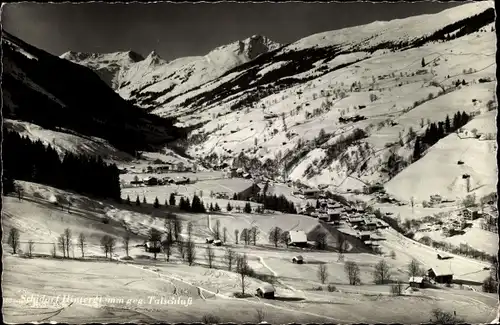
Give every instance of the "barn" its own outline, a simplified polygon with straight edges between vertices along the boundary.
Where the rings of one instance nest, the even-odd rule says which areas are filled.
[[[443,267],[433,267],[427,271],[428,275],[429,278],[433,280],[437,283],[445,284],[451,284],[453,280],[453,274],[449,268]]]
[[[261,286],[256,290],[257,295],[262,298],[273,299],[274,299],[275,289],[271,284],[265,284]]]
[[[246,189],[242,191],[237,194],[238,199],[241,200],[246,201],[251,199],[249,198],[253,198],[255,197],[260,193],[261,189],[258,185],[254,183]]]
[[[410,287],[417,288],[424,288],[424,278],[422,277],[416,277],[414,276],[409,278],[409,283]]]

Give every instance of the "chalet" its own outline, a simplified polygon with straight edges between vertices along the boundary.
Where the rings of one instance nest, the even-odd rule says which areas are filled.
[[[318,216],[318,218],[319,220],[327,222],[330,221],[330,218],[328,214],[324,213],[320,213]]]
[[[257,184],[254,183],[246,189],[238,193],[237,196],[239,200],[243,200],[246,201],[256,197],[260,193],[261,189]]]
[[[189,184],[190,180],[189,178],[183,177],[181,178],[176,178],[174,182],[177,185]]]
[[[409,278],[409,283],[410,287],[417,288],[424,288],[425,284],[424,277],[416,277],[414,276]]]
[[[359,238],[363,241],[365,241],[370,240],[371,236],[371,234],[369,232],[363,231],[359,233]]]
[[[243,172],[242,177],[246,179],[250,179],[251,177],[252,176],[248,173],[244,173]]]
[[[462,213],[464,217],[464,219],[474,220],[479,218],[480,216],[480,210],[476,207],[468,207],[463,210]]]
[[[304,231],[289,231],[289,233],[288,244],[291,246],[303,246],[307,245],[307,237]]]
[[[158,178],[154,177],[148,177],[143,180],[144,184],[148,185],[149,186],[159,185],[158,184]]]
[[[427,271],[428,277],[438,283],[444,283],[451,284],[453,280],[453,274],[449,268],[437,267],[433,267]]]
[[[309,215],[313,215],[311,214],[315,212],[315,207],[311,206],[307,206],[302,208],[302,214]]]
[[[146,252],[155,253],[159,253],[161,250],[161,245],[157,242],[153,242],[149,241],[144,244],[145,250]]]
[[[143,181],[141,180],[133,180],[129,183],[132,185],[139,185],[143,184]]]
[[[169,171],[170,170],[170,166],[166,165],[162,165],[164,166],[158,166],[155,168],[155,172],[158,173],[164,173]]]
[[[303,195],[307,198],[319,198],[321,191],[318,189],[308,189],[303,191]]]
[[[363,217],[350,216],[349,218],[348,216],[348,222],[352,225],[359,225],[364,224],[365,221]]]
[[[364,229],[370,231],[376,230],[377,228],[377,222],[373,221],[367,221],[365,225],[364,224]]]
[[[430,203],[433,204],[440,204],[442,201],[442,197],[440,195],[436,194],[435,195],[431,195],[430,198]]]
[[[340,209],[329,209],[328,208],[327,213],[329,217],[329,220],[332,221],[340,220],[342,212],[342,210]]]

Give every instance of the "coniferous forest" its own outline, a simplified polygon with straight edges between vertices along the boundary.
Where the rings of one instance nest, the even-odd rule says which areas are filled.
[[[413,155],[413,162],[419,159],[427,148],[432,146],[445,136],[451,133],[456,131],[462,127],[470,121],[470,117],[467,113],[463,112],[458,112],[454,114],[453,119],[450,119],[447,114],[445,121],[440,121],[437,123],[430,123],[427,128],[423,136],[416,138]]]
[[[90,156],[67,153],[61,159],[55,149],[49,145],[45,146],[40,140],[33,141],[26,137],[22,137],[17,133],[3,128],[3,146],[2,150],[3,166],[3,177],[5,182],[4,193],[12,190],[12,179],[21,180],[39,183],[66,190],[71,190],[79,193],[101,198],[108,198],[120,201],[120,186],[118,169],[114,164],[110,165],[104,162],[101,157],[96,158]]]

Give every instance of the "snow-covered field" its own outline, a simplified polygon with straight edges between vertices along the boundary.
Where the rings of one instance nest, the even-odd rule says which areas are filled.
[[[140,244],[151,227],[163,229],[162,211],[155,214],[127,211],[126,207],[108,202],[95,201],[82,196],[31,183],[20,182],[25,189],[25,196],[21,202],[15,197],[4,197],[3,222],[4,233],[14,226],[21,230],[21,255],[12,255],[4,240],[4,314],[8,322],[20,322],[50,320],[61,322],[77,322],[83,319],[99,322],[121,321],[125,318],[130,321],[153,322],[167,316],[174,321],[201,321],[204,315],[215,314],[224,322],[256,322],[257,309],[265,311],[264,319],[269,322],[287,322],[292,316],[295,321],[308,322],[336,322],[347,323],[368,321],[387,322],[425,322],[431,317],[430,312],[435,306],[450,311],[454,310],[468,322],[484,322],[495,318],[497,299],[495,295],[453,288],[425,289],[398,297],[390,296],[389,285],[374,285],[371,273],[374,264],[383,259],[391,265],[393,279],[407,281],[406,266],[411,257],[417,258],[424,267],[436,266],[436,250],[415,243],[390,230],[382,231],[386,240],[381,242],[384,251],[394,250],[396,259],[365,253],[345,253],[345,261],[356,261],[360,267],[361,286],[349,286],[342,262],[337,262],[337,253],[288,249],[281,245],[276,248],[267,241],[269,229],[277,225],[284,230],[309,230],[317,226],[317,221],[309,217],[297,215],[214,214],[210,215],[179,214],[184,223],[192,220],[194,237],[197,247],[196,265],[192,266],[183,263],[175,250],[168,263],[162,253],[156,261],[141,247],[132,247]],[[277,299],[273,301],[255,298],[234,298],[231,294],[240,291],[238,275],[228,270],[223,262],[224,247],[215,247],[214,269],[207,268],[204,240],[214,228],[216,220],[220,220],[221,229],[226,226],[228,235],[227,246],[240,253],[246,253],[251,267],[260,274],[274,275]],[[74,238],[83,232],[87,238],[84,260],[62,260],[49,257],[53,244],[65,228],[71,228]],[[460,280],[481,281],[488,272],[481,269],[487,264],[466,258],[457,256],[445,262]],[[234,230],[257,226],[261,233],[256,245],[234,244]],[[106,233],[118,239],[113,261],[105,261],[99,245],[100,237]],[[334,292],[312,290],[321,285],[316,275],[320,263],[326,263],[329,274],[327,281],[338,289]],[[134,234],[131,241],[130,261],[118,260],[126,255],[120,239],[127,230]],[[249,277],[246,291],[253,294],[263,280]],[[35,240],[34,257],[30,259],[24,256],[27,240]],[[53,205],[49,200],[54,194],[60,203],[72,202],[69,212]],[[302,265],[291,264],[291,258],[298,254],[303,255],[306,263]],[[80,257],[79,248],[75,246],[72,255]],[[101,220],[106,217],[110,220],[105,225]],[[384,308],[389,304],[391,308],[390,314]],[[45,295],[45,301],[37,300],[41,295]],[[96,301],[81,299],[98,297]],[[237,316],[231,310],[240,310]],[[40,253],[48,256],[37,257]]]

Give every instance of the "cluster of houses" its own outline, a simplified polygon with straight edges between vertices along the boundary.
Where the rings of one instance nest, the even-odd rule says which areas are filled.
[[[196,165],[190,166],[186,165],[182,162],[175,163],[167,162],[163,162],[162,164],[154,165],[150,165],[142,169],[142,173],[150,173],[161,174],[171,172],[196,172]],[[125,167],[119,169],[120,174],[125,174],[130,171],[135,169],[135,167],[131,165],[130,170]]]
[[[142,179],[136,178],[130,182],[131,185],[140,186],[151,186],[166,185],[173,184],[177,185],[190,184],[191,182],[190,178],[184,177],[179,177],[175,178],[165,177],[161,178],[157,177],[151,177],[149,176]]]

